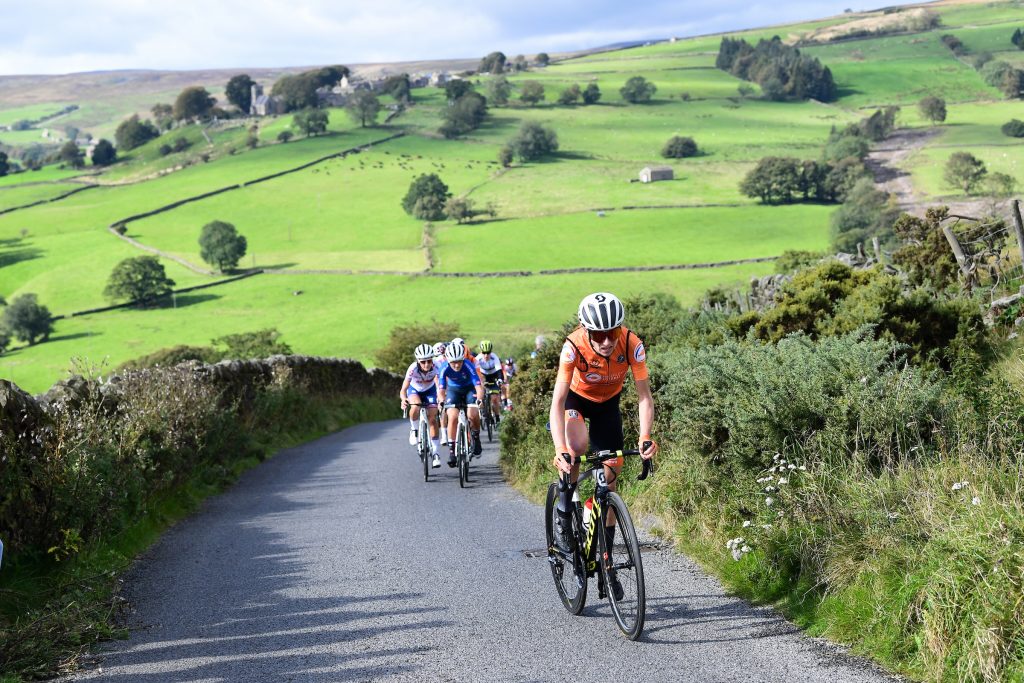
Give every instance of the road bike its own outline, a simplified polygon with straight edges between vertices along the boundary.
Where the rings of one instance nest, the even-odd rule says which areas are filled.
[[[497,416],[494,415],[491,402],[491,397],[495,395],[500,395],[500,390],[501,382],[499,381],[496,389],[489,386],[486,387],[486,392],[485,399],[481,407],[481,419],[487,431],[488,442],[493,442],[493,434],[497,427]]]
[[[463,402],[455,405],[459,412],[455,445],[456,457],[460,487],[464,487],[469,481],[469,461],[470,457],[469,444],[469,425],[467,403]]]
[[[574,485],[566,473],[548,487],[545,511],[545,522],[549,564],[558,594],[565,608],[573,615],[580,615],[585,605],[589,577],[597,576],[599,598],[607,598],[618,627],[629,640],[636,640],[642,632],[645,618],[645,586],[640,548],[635,528],[625,502],[617,493],[609,490],[603,464],[620,457],[641,455],[639,450],[605,450],[588,453],[582,457],[585,468]],[[566,554],[556,543],[558,516],[557,507],[560,491],[572,489],[571,540],[572,552]],[[595,482],[595,493],[581,505],[577,489],[578,485],[591,477]],[[613,548],[608,548],[605,530],[609,518],[616,520],[617,532]],[[645,480],[653,471],[652,460],[644,460],[639,480]]]
[[[420,406],[419,414],[417,450],[422,466],[424,482],[429,482],[429,475],[432,463],[432,455],[430,443],[428,414],[427,406]],[[407,420],[408,416],[409,405],[403,411],[403,418]]]

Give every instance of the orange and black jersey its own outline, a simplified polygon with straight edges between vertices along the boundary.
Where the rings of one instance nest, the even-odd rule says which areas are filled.
[[[632,371],[635,380],[645,380],[649,378],[644,344],[637,336],[625,327],[619,327],[619,336],[610,357],[606,358],[597,353],[591,346],[587,330],[581,326],[567,337],[561,353],[556,381],[569,383],[571,391],[589,400],[600,403],[608,400],[620,393],[628,371]]]

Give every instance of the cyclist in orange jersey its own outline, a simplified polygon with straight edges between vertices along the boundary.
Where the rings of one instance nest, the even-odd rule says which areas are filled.
[[[643,342],[634,333],[623,326],[625,311],[621,301],[611,293],[595,293],[584,298],[578,309],[579,327],[567,336],[561,352],[549,418],[552,437],[556,451],[553,464],[561,472],[569,474],[573,483],[579,477],[579,458],[592,446],[594,451],[624,449],[624,440],[619,400],[627,373],[632,372],[639,399],[640,438],[638,447],[644,459],[651,459],[659,448],[651,436],[654,417],[654,408]],[[571,492],[563,491],[558,502],[559,528],[558,540],[564,551],[571,552],[570,518],[572,509]],[[613,491],[623,462],[620,458],[606,463],[603,474],[607,487]],[[610,514],[606,531],[609,549],[614,545],[615,517]],[[589,434],[585,420],[590,421]]]

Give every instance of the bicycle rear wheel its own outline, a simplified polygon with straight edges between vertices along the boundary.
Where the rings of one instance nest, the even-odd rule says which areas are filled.
[[[617,493],[609,492],[606,507],[615,512],[617,530],[614,546],[608,556],[605,535],[600,533],[602,553],[600,564],[608,599],[619,628],[628,639],[635,640],[642,634],[645,618],[645,585],[640,548],[635,529],[625,503]],[[617,597],[612,585],[615,579],[621,586],[621,597]]]
[[[587,589],[587,583],[581,556],[578,550],[573,553],[573,559],[569,561],[556,551],[555,533],[559,492],[557,483],[553,483],[549,486],[545,508],[545,526],[549,563],[558,595],[564,607],[573,615],[579,615],[585,606]],[[578,527],[579,516],[573,515],[574,535]]]

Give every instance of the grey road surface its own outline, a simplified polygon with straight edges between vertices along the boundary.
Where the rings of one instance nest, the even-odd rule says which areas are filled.
[[[198,513],[167,532],[126,577],[132,635],[105,648],[99,664],[77,676],[84,680],[148,682],[295,681],[738,681],[891,681],[866,663],[803,635],[769,609],[752,607],[728,595],[690,561],[669,550],[653,550],[644,554],[648,596],[647,626],[640,642],[624,640],[593,585],[584,614],[571,617],[559,603],[546,561],[524,552],[544,547],[543,511],[504,484],[497,463],[497,444],[485,444],[484,458],[474,461],[470,488],[460,490],[456,471],[444,465],[428,483],[423,483],[418,459],[407,440],[407,422],[362,425],[282,453],[243,476],[231,490],[208,501]]]

